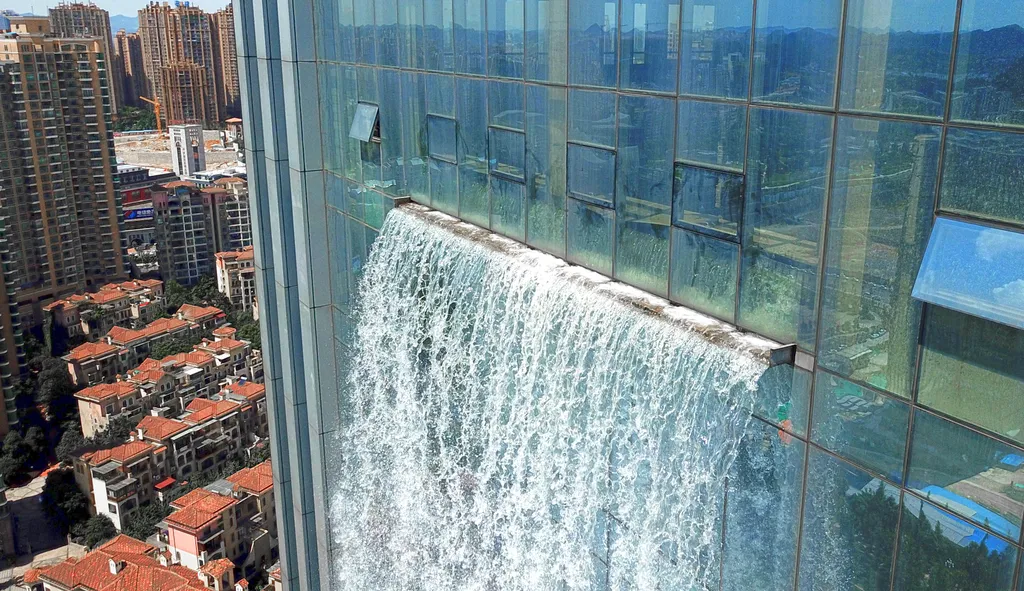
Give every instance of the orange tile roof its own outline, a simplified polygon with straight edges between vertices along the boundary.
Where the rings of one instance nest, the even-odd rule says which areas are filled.
[[[185,303],[177,311],[178,315],[188,320],[195,321],[208,318],[224,312],[220,309],[213,306],[197,306]]]
[[[239,395],[244,397],[251,401],[265,396],[265,385],[247,380],[245,383],[233,383],[225,385],[223,389],[231,393]]]
[[[114,342],[124,344],[140,339],[147,338],[151,338],[160,335],[169,333],[190,325],[187,321],[176,318],[160,318],[152,322],[144,328],[137,330],[128,329],[116,326],[111,328],[106,335]]]
[[[181,507],[176,511],[172,513],[164,520],[169,524],[192,530],[197,530],[214,520],[226,509],[237,504],[237,500],[211,492],[205,489],[195,489],[172,503],[172,506]]]
[[[195,403],[204,399],[194,399],[186,409],[190,413],[182,417],[182,420],[190,424],[198,424],[208,420],[226,415],[239,409],[242,405],[232,401],[224,400],[216,401],[201,407],[195,406]]]
[[[235,176],[227,177],[215,180],[214,183],[220,185],[225,185],[235,183],[246,183],[246,180]]]
[[[278,567],[273,569],[269,572],[269,576],[274,579],[280,582],[282,579],[281,567]]]
[[[97,451],[83,454],[82,459],[87,460],[90,465],[94,466],[98,466],[110,461],[115,461],[122,464],[126,463],[151,451],[153,447],[150,443],[139,441],[133,441],[115,447],[110,449]]]
[[[215,255],[218,259],[240,261],[253,260],[254,256],[253,246],[249,246],[239,250],[217,252]]]
[[[174,362],[181,363],[186,363],[192,365],[202,365],[210,362],[214,359],[209,353],[201,351],[193,350],[192,352],[184,353],[179,353],[174,355],[168,356],[161,360],[162,363]]]
[[[117,382],[110,384],[102,383],[88,387],[80,391],[75,393],[75,397],[79,399],[98,403],[114,397],[125,397],[138,392],[138,388],[133,384],[125,382]]]
[[[234,569],[235,566],[233,562],[225,558],[220,558],[207,563],[200,568],[200,572],[210,575],[217,579],[219,579],[226,573]]]
[[[137,428],[142,430],[143,436],[159,440],[163,440],[179,433],[189,428],[187,424],[177,420],[161,417],[151,415],[147,415],[138,423]]]
[[[219,186],[214,185],[210,185],[201,189],[201,192],[209,194],[218,194],[225,193],[227,190]]]
[[[155,557],[156,549],[148,544],[134,540],[122,534],[80,559],[71,558],[52,566],[39,569],[37,578],[52,586],[68,589],[82,589],[90,591],[177,591],[206,590],[196,572],[177,565],[169,567],[163,567]],[[112,560],[122,566],[117,574],[111,573],[109,564]]]
[[[227,325],[216,328],[212,332],[213,336],[218,337],[222,337],[230,338],[234,336],[237,331],[234,327]]]
[[[151,554],[157,549],[154,546],[126,535],[121,534],[98,547],[98,549],[113,552],[136,554]]]
[[[109,354],[118,352],[119,348],[111,344],[99,342],[91,343],[85,343],[76,347],[70,351],[66,358],[73,361],[80,361],[88,359],[97,358]]]
[[[189,187],[193,188],[196,187],[195,183],[189,181],[175,180],[177,181],[172,181],[165,184],[163,186],[168,189],[171,189],[179,187]]]
[[[24,572],[23,578],[23,582],[29,584],[34,584],[40,580],[40,569],[31,568]]]
[[[117,290],[104,290],[89,295],[91,300],[98,304],[103,304],[130,298],[128,294]]]
[[[227,477],[228,481],[235,485],[235,489],[242,489],[257,494],[262,494],[273,488],[273,480],[271,462],[268,460],[252,468],[245,468]]]
[[[222,337],[215,341],[205,341],[198,346],[215,351],[228,351],[246,346],[246,343],[241,341],[225,337]]]

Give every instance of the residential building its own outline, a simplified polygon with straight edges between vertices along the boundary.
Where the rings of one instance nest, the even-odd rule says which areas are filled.
[[[111,420],[120,417],[130,418],[134,414],[140,414],[146,410],[143,406],[145,401],[143,396],[137,384],[126,381],[119,381],[112,383],[101,383],[87,387],[75,393],[78,404],[82,431],[84,436],[89,438],[107,430]]]
[[[172,170],[180,177],[188,177],[198,172],[206,169],[205,150],[202,125],[197,124],[190,124],[186,125],[169,125],[169,143],[172,160]]]
[[[46,17],[13,17],[16,32],[0,35],[0,125],[9,147],[0,158],[0,179],[11,179],[3,184],[2,214],[8,221],[6,232],[11,266],[16,275],[16,299],[23,312],[22,322],[39,323],[39,305],[62,294],[81,292],[124,275],[124,263],[118,224],[119,205],[113,181],[114,161],[107,57],[100,39],[61,39],[52,35]]]
[[[236,118],[240,113],[240,89],[238,73],[233,2],[229,2],[226,7],[210,14],[211,29],[215,51],[214,63],[215,67],[215,80],[219,82],[218,101],[224,106],[222,114],[225,118]]]
[[[147,504],[156,498],[153,486],[164,478],[168,471],[166,447],[143,441],[130,441],[110,449],[85,452],[73,459],[76,481],[80,487],[84,484],[92,506],[93,514],[108,516],[120,532],[128,519],[136,513],[140,506]]]
[[[202,188],[204,195],[204,201],[212,226],[215,252],[241,249],[252,245],[252,234],[247,185],[245,180],[237,177],[227,177],[215,180],[212,185]]]
[[[123,85],[122,68],[118,63],[118,55],[114,50],[114,41],[108,12],[92,3],[70,2],[63,1],[54,8],[48,10],[51,29],[56,36],[64,38],[95,38],[100,41],[103,57],[106,63],[108,81],[110,92],[110,110],[115,116],[124,102],[122,91]]]
[[[10,426],[18,422],[15,386],[25,368],[26,356],[19,312],[15,296],[16,292],[16,281],[15,272],[6,264],[10,257],[5,229],[6,221],[0,218],[0,285],[0,341],[0,395],[3,399],[4,409],[0,416],[0,434],[6,435]],[[4,182],[0,179],[0,200],[4,199]],[[0,142],[4,142],[4,133],[0,128]],[[4,153],[4,143],[0,143],[0,153]]]
[[[152,193],[160,268],[163,277],[174,280],[183,285],[191,285],[204,275],[211,273],[213,268],[212,223],[207,217],[203,194],[189,181],[175,181],[162,186],[154,187]]]
[[[75,294],[52,302],[43,307],[44,317],[44,327],[54,338],[53,348],[68,341],[95,340],[106,334],[115,325],[126,326],[136,323],[149,323],[155,319],[163,305],[163,282],[155,279],[143,279],[104,284],[95,293]]]
[[[156,237],[154,215],[151,193],[152,186],[162,183],[172,182],[177,179],[174,173],[128,165],[118,165],[117,183],[122,211],[123,225],[121,229],[122,238],[125,249],[155,243]]]
[[[168,125],[173,126],[182,124],[211,125],[210,121],[216,121],[211,113],[216,107],[214,99],[216,89],[211,89],[209,85],[208,67],[189,62],[176,62],[164,66],[159,70],[167,103],[162,103],[164,117]]]
[[[938,0],[923,9],[901,0],[733,1],[667,3],[477,0],[407,12],[384,0],[335,5],[297,0],[239,10],[239,74],[244,83],[243,113],[253,209],[259,212],[254,254],[266,363],[276,495],[292,502],[279,513],[283,589],[430,587],[433,573],[470,572],[474,580],[509,581],[508,586],[751,589],[901,589],[976,580],[982,588],[1021,589],[1024,461],[1024,266],[1024,204],[1020,183],[1024,162],[1024,7],[998,0]],[[462,419],[506,408],[530,419],[522,431],[468,432]],[[748,401],[717,408],[722,380],[736,379],[748,360],[763,369]],[[790,365],[722,340],[698,338],[700,353],[687,347],[710,327],[792,352]],[[659,309],[703,323],[677,334],[643,329]],[[685,349],[698,370],[681,379],[654,367]],[[591,298],[609,292],[647,304],[640,316]],[[681,429],[674,409],[681,408],[709,426]],[[593,277],[600,288],[561,283],[567,274]],[[565,474],[595,474],[593,484],[573,489]],[[609,441],[586,460],[576,442]],[[384,449],[390,465],[356,462]],[[727,463],[693,468],[708,453]],[[620,418],[602,413],[625,398]],[[569,425],[565,439],[551,434],[552,425]]]
[[[139,100],[140,96],[147,96],[148,84],[143,64],[142,43],[138,33],[128,33],[123,29],[119,29],[116,34],[114,40],[116,55],[119,62],[122,76],[122,94],[125,106],[142,107],[145,103]]]
[[[253,311],[256,297],[255,276],[255,269],[253,265],[253,248],[249,246],[240,250],[224,252],[217,252],[216,257],[216,270],[218,290],[228,297],[232,304],[246,311]]]

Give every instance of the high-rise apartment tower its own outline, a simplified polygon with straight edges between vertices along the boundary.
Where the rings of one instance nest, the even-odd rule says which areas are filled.
[[[124,101],[122,93],[122,68],[117,66],[108,11],[91,3],[63,2],[49,9],[49,18],[52,31],[55,36],[66,38],[97,38],[100,42],[109,82],[110,92],[111,112],[116,115]]]

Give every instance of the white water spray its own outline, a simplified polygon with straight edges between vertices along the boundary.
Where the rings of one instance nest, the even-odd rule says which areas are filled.
[[[331,508],[337,587],[352,590],[717,589],[724,481],[749,418],[748,406],[763,365],[572,280],[580,272],[553,258],[515,246],[515,256],[468,239],[401,210],[391,211],[360,279],[350,371],[342,379],[342,423],[334,452],[341,457]]]

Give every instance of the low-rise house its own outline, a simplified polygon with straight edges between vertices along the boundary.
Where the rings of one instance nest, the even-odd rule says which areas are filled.
[[[92,513],[106,515],[120,532],[129,517],[137,511],[140,506],[148,503],[155,498],[154,484],[164,479],[167,473],[167,447],[144,441],[131,441],[110,449],[86,452],[73,459],[76,482],[91,499]]]
[[[88,385],[113,381],[126,365],[127,353],[119,347],[106,342],[90,342],[77,346],[62,358],[67,362],[72,381],[77,385]]]
[[[91,341],[98,339],[116,325],[126,325],[133,321],[149,322],[157,316],[163,303],[163,282],[158,280],[133,280],[107,284],[102,286],[94,293],[76,294],[52,302],[42,308],[47,315],[47,321],[65,331],[65,336],[70,339],[84,338]]]
[[[111,420],[118,417],[143,412],[144,408],[143,396],[136,384],[123,381],[119,381],[111,384],[101,383],[86,388],[75,393],[79,409],[81,429],[85,437],[89,438],[107,429]]]
[[[179,319],[187,321],[198,326],[201,331],[206,332],[224,324],[227,320],[226,314],[219,308],[212,306],[197,306],[185,303],[179,308],[175,315]]]
[[[253,246],[247,246],[240,250],[215,253],[218,290],[222,293],[235,305],[245,310],[254,312],[254,318],[258,318],[255,314],[254,304],[256,299],[255,272],[253,250]]]

